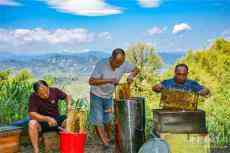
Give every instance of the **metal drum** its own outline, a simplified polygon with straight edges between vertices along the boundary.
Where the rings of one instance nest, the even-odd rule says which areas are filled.
[[[115,123],[116,143],[116,152],[123,153],[138,153],[139,148],[144,144],[145,136],[145,99],[142,97],[135,97],[131,98],[117,101],[116,100],[114,104],[115,110]]]

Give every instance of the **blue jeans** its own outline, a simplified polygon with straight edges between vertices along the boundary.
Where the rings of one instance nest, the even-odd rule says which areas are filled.
[[[111,122],[112,120],[112,113],[110,112],[105,112],[107,109],[112,108],[112,98],[108,99],[102,98],[95,95],[91,93],[90,96],[90,113],[89,120],[91,124],[98,126],[102,126]]]

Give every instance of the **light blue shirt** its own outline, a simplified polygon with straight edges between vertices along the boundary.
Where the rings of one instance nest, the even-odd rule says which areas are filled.
[[[123,74],[126,73],[130,73],[133,69],[134,71],[135,66],[126,62],[123,63],[120,67],[115,69],[115,71],[112,70],[109,60],[109,58],[105,59],[103,59],[97,63],[91,76],[92,77],[96,79],[115,79],[120,80]],[[90,92],[93,94],[102,98],[106,98],[107,99],[111,98],[115,87],[113,84],[107,83],[109,84],[105,84],[96,86],[91,85]]]

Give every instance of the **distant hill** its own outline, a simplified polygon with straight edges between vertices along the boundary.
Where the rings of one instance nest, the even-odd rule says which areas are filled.
[[[6,52],[0,54],[0,70],[11,68],[18,70],[25,68],[30,70],[34,76],[40,77],[46,74],[54,75],[58,77],[63,76],[61,77],[72,76],[76,76],[76,74],[87,75],[89,75],[92,71],[94,66],[97,61],[103,58],[109,57],[110,55],[111,54],[99,51],[88,51],[90,52],[76,53],[53,53],[38,55],[28,55],[8,53]],[[166,64],[166,66],[169,65],[173,64],[176,60],[184,55],[184,53],[172,52],[168,53],[159,53],[163,60]]]
[[[11,68],[18,70],[25,68],[31,70],[32,73],[37,76],[41,76],[45,74],[54,74],[59,76],[62,75],[73,75],[77,73],[82,74],[87,74],[91,72],[96,62],[101,59],[109,56],[109,54],[103,52],[95,51],[90,51],[92,52],[78,53],[54,53],[39,55],[24,55],[8,53],[0,54],[0,70]]]

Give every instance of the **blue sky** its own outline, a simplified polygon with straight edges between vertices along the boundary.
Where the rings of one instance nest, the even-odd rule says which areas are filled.
[[[230,40],[230,0],[19,0],[0,0],[0,52],[38,53],[51,52],[80,52],[94,50],[109,52],[114,48],[119,47],[126,48],[133,43],[138,42],[145,42],[154,46],[156,51],[163,52],[186,51],[190,49],[202,49],[208,47],[212,41],[219,37],[223,37]]]

